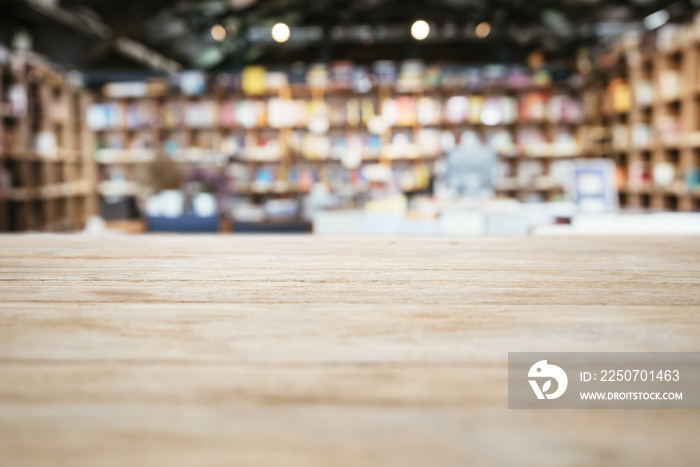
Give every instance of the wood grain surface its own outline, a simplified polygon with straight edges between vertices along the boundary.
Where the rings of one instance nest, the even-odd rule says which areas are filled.
[[[485,238],[334,238],[303,236],[81,236],[29,235],[0,237],[0,466],[326,466],[696,466],[700,457],[700,410],[558,410],[520,411],[507,409],[507,351],[700,351],[700,239],[675,237]]]

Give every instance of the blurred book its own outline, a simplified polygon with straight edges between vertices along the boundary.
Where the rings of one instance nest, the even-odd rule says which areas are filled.
[[[257,65],[255,66],[247,66],[243,68],[242,75],[242,90],[249,95],[261,95],[265,93],[266,89],[266,68],[262,66]]]
[[[610,101],[612,104],[612,110],[617,113],[623,113],[629,111],[631,104],[631,94],[628,83],[623,78],[613,78],[608,85],[608,90]]]
[[[97,131],[120,128],[124,126],[124,110],[122,105],[111,103],[105,104],[91,104],[88,108],[86,116],[86,122],[88,127],[93,130]]]
[[[352,88],[353,82],[354,64],[350,61],[333,61],[331,69],[331,88],[337,90],[348,90]]]
[[[306,76],[306,84],[312,89],[324,90],[329,88],[330,84],[330,80],[329,73],[327,66],[323,64],[313,64],[308,70]]]
[[[664,100],[672,100],[678,98],[681,93],[681,88],[682,84],[680,70],[670,69],[662,69],[659,74],[659,80],[658,84],[659,96]]]
[[[392,61],[385,60],[381,60],[373,63],[372,67],[375,77],[376,75],[377,83],[381,86],[386,86],[393,85],[397,78],[397,69],[395,63]]]
[[[445,119],[452,124],[460,124],[467,118],[469,106],[469,101],[467,97],[463,96],[452,96],[447,99],[445,106]]]
[[[641,107],[644,107],[652,105],[654,98],[654,87],[652,82],[647,80],[635,82],[634,87],[634,95],[636,104]]]
[[[401,63],[400,71],[395,85],[397,92],[415,92],[423,90],[423,83],[425,67],[424,63],[419,60],[406,60]]]
[[[665,187],[671,187],[674,183],[676,175],[676,170],[674,165],[668,162],[659,162],[654,164],[652,173],[653,181],[656,186]]]
[[[545,93],[537,91],[533,91],[525,94],[521,99],[520,109],[521,119],[528,121],[542,121],[546,118],[547,104],[547,97]]]

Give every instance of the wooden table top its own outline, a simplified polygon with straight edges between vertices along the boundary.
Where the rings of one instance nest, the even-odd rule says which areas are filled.
[[[700,456],[700,410],[507,410],[507,351],[700,351],[700,239],[676,237],[369,238],[294,236],[81,236],[29,235],[0,237],[0,465],[15,466],[336,466],[629,466],[696,465]]]

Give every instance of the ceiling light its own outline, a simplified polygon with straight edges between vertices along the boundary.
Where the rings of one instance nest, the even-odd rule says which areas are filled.
[[[476,37],[482,39],[488,36],[491,30],[491,25],[487,22],[482,22],[477,25],[475,29],[475,33]]]
[[[226,30],[222,25],[218,24],[214,25],[211,29],[211,35],[213,39],[219,42],[223,41],[226,37]]]
[[[411,30],[411,34],[414,39],[419,40],[423,40],[427,38],[430,32],[430,28],[427,22],[422,20],[418,20],[413,23]]]
[[[285,42],[289,39],[290,35],[290,29],[288,25],[284,23],[277,23],[272,27],[271,34],[273,39],[277,42],[281,43]]]
[[[652,30],[664,25],[669,20],[670,16],[669,12],[665,10],[660,10],[644,18],[644,24],[647,29]]]

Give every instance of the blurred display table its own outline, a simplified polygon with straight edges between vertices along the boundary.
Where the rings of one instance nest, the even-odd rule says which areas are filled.
[[[377,238],[290,236],[27,236],[0,236],[0,465],[147,466],[277,465],[285,467],[395,465],[408,466],[693,465],[700,456],[698,411],[516,411],[507,409],[507,351],[700,351],[700,249],[697,237]]]

